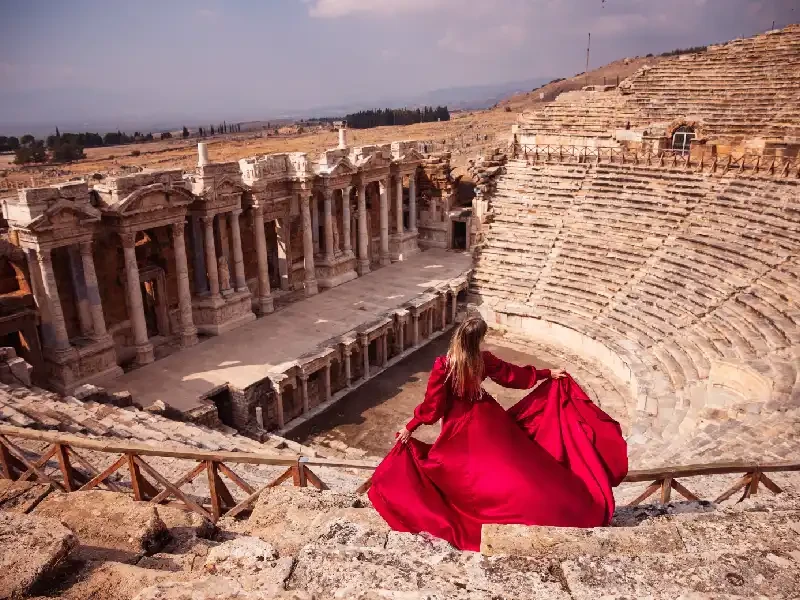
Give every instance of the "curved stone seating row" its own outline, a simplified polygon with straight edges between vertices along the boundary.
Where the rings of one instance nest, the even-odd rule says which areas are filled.
[[[659,464],[669,455],[684,461],[705,448],[715,460],[734,453],[736,423],[743,423],[753,440],[758,439],[758,421],[787,436],[800,415],[800,187],[794,180],[702,175],[668,169],[614,165],[584,165],[583,182],[569,181],[574,196],[557,215],[545,215],[542,227],[533,228],[538,213],[529,207],[528,189],[547,199],[550,187],[563,187],[551,165],[537,165],[535,172],[522,161],[511,161],[497,182],[498,202],[489,201],[494,217],[475,269],[471,290],[492,323],[601,365],[630,387],[629,428],[635,464]],[[544,244],[538,235],[524,235],[524,230],[549,232]],[[517,215],[528,211],[529,218],[519,224]]]

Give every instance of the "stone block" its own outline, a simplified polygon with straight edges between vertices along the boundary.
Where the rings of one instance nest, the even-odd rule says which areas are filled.
[[[77,545],[77,540],[74,534],[57,520],[35,516],[0,512],[0,588],[0,598],[23,598],[33,586],[47,577],[65,560]]]
[[[465,598],[542,598],[566,600],[569,596],[556,577],[550,575],[550,562],[517,557],[482,557],[475,553],[459,552],[443,541],[409,534],[397,534],[393,532],[385,549],[377,547],[341,546],[334,548],[320,544],[309,544],[298,553],[297,564],[289,581],[288,587],[305,589],[320,598]]]
[[[0,479],[0,510],[8,512],[21,513],[28,513],[40,503],[53,489],[52,485],[27,481],[14,481],[6,479]]]
[[[285,582],[291,574],[295,560],[290,556],[280,557],[272,545],[256,537],[243,536],[223,543],[209,550],[204,566],[205,571],[210,574],[225,576],[233,579],[249,591],[272,591],[282,589]]]
[[[748,512],[739,514],[714,513],[698,515],[693,518],[684,517],[676,521],[676,527],[688,552],[714,551],[735,552],[744,554],[774,552],[785,553],[800,552],[800,514],[793,512],[762,513]]]
[[[248,528],[251,534],[260,538],[273,545],[281,555],[293,554],[317,535],[322,525],[333,518],[336,511],[347,508],[357,508],[362,506],[362,500],[354,494],[345,494],[328,491],[321,492],[313,488],[274,487],[261,494],[248,521]]]
[[[65,494],[51,494],[33,511],[36,516],[56,518],[74,531],[81,543],[77,553],[80,558],[110,560],[121,562],[134,562],[142,556],[159,550],[170,539],[167,527],[159,515],[154,505],[134,501],[130,495],[95,490]]]
[[[535,557],[570,558],[584,555],[597,556],[605,556],[610,554],[625,555],[635,555],[657,553],[684,552],[684,547],[675,524],[664,523],[656,526],[628,527],[610,527],[589,529],[508,525],[484,525],[482,530],[481,553],[487,556],[504,555]]]
[[[561,563],[564,578],[574,600],[593,600],[599,598],[646,598],[656,600],[672,600],[676,598],[707,594],[714,598],[751,598],[755,597],[790,598],[800,587],[800,564],[796,559],[772,554],[738,554],[723,552],[707,552],[699,554],[691,553],[632,556],[582,557]]]
[[[272,591],[247,591],[236,581],[228,578],[212,576],[188,582],[172,581],[161,583],[142,590],[133,600],[313,600],[313,596],[304,592],[276,590]]]

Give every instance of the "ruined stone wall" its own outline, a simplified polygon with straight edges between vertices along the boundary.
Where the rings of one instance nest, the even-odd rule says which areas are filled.
[[[450,164],[451,154],[446,152],[427,156],[417,174],[417,194],[418,226],[419,234],[418,241],[421,247],[434,247],[447,248],[449,244],[450,225],[448,213],[453,203],[455,192],[454,181],[451,174],[452,168]]]

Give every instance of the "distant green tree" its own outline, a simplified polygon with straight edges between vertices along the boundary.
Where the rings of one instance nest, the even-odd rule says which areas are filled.
[[[162,132],[160,135],[160,139],[162,140],[169,139],[173,137],[171,133],[172,132]]]
[[[23,145],[27,145],[33,143],[35,140],[34,136],[30,134],[24,134],[20,139],[20,143]]]
[[[41,163],[47,161],[47,155],[43,141],[35,141],[18,147],[15,151],[15,164]]]
[[[69,162],[85,158],[84,149],[80,146],[73,142],[62,143],[57,144],[52,151],[51,162]]]
[[[189,136],[189,131],[186,126],[183,126],[182,133],[182,137],[184,138],[188,138]]]
[[[13,136],[8,137],[4,136],[0,136],[0,152],[8,152],[16,150],[19,146],[19,139]]]

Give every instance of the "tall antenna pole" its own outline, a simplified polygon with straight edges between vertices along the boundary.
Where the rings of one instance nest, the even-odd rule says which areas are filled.
[[[586,59],[585,80],[585,85],[588,85],[588,75],[589,67],[590,53],[591,37],[591,33],[589,33],[588,36],[587,55]]]

